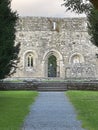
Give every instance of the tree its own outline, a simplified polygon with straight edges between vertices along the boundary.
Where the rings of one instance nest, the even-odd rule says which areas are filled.
[[[18,17],[17,13],[12,11],[11,8],[11,0],[0,0],[0,79],[2,79],[6,77],[11,75],[11,74],[15,72],[16,68],[16,64],[18,63],[18,59],[19,47],[21,45],[15,45],[15,34],[16,30],[15,28]]]
[[[94,5],[95,9],[98,9],[98,1],[96,0],[90,0],[90,2]]]
[[[89,22],[88,23],[88,33],[89,33],[91,37],[91,41],[94,45],[98,46],[98,10],[97,10],[94,8],[93,7],[91,11],[87,16]]]
[[[77,13],[86,13],[88,21],[88,33],[89,33],[91,37],[91,41],[94,45],[98,46],[98,40],[97,42],[98,32],[98,10],[94,8],[94,6],[88,1],[90,0],[66,0],[68,1],[63,0],[66,2],[63,4],[67,9],[67,10],[71,10]]]
[[[90,10],[92,6],[92,5],[96,8],[94,9],[98,9],[98,1],[96,0],[63,0],[65,1],[63,5],[66,5],[64,6],[68,9],[66,10],[71,10],[76,12],[77,13],[84,13],[82,12],[88,13]]]
[[[92,8],[93,5],[88,1],[90,0],[64,0],[64,3],[61,5],[63,5],[68,9],[66,10],[70,10],[80,14],[83,13],[87,13],[85,14],[89,13]]]

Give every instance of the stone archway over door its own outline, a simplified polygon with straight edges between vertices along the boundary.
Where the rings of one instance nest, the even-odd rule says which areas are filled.
[[[51,76],[54,77],[60,77],[60,78],[64,77],[65,73],[64,75],[65,69],[64,71],[65,68],[64,67],[63,58],[59,51],[58,51],[54,49],[50,49],[52,50],[48,51],[44,54],[42,63],[43,69],[43,73],[44,75],[42,76],[46,77],[50,77],[48,74],[48,61],[50,57],[51,59],[52,55],[55,59],[56,67],[55,65],[56,69],[55,72],[56,70],[56,72],[55,76]]]

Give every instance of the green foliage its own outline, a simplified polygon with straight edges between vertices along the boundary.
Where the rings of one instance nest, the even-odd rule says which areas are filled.
[[[75,107],[78,113],[78,117],[81,121],[82,119],[82,126],[85,128],[87,128],[87,130],[98,130],[98,92],[92,91],[68,91],[67,94],[71,101]]]
[[[87,13],[91,11],[90,10],[92,6],[92,4],[88,1],[90,0],[64,0],[64,4],[61,5],[63,5],[68,9],[66,10],[70,10],[73,11],[77,13],[81,13],[79,14],[83,13]]]
[[[94,8],[92,8],[91,12],[87,15],[89,23],[88,21],[88,33],[89,33],[91,37],[91,41],[94,45],[98,46],[98,39],[97,41],[98,37],[98,10],[97,10]]]
[[[16,13],[11,11],[11,6],[10,8],[11,1],[9,0],[0,0],[0,79],[2,79],[6,77],[6,76],[12,74],[10,73],[13,68],[14,71],[17,63],[17,59],[18,57],[17,55],[19,51],[19,43],[16,47],[15,44],[15,35],[16,29],[15,29],[17,18],[18,20],[18,17]],[[12,73],[14,72],[13,70]]]
[[[22,127],[22,124],[26,115],[27,115],[29,111],[29,107],[32,102],[34,102],[35,98],[38,94],[37,92],[27,91],[0,91],[0,130],[19,130],[20,127]]]
[[[97,41],[98,33],[98,10],[93,7],[93,5],[88,1],[90,0],[63,0],[65,1],[63,5],[68,9],[66,10],[71,10],[77,13],[81,14],[82,13],[86,13],[87,14],[88,22],[88,33],[90,34],[91,38],[92,39],[90,39],[93,44],[97,46],[98,46],[98,39]]]

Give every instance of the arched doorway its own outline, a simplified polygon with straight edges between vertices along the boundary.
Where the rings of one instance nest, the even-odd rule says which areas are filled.
[[[43,57],[42,65],[43,67],[43,73],[44,75],[42,76],[47,77],[60,77],[61,78],[65,76],[65,72],[64,74],[65,70],[64,63],[63,62],[63,58],[60,52],[54,49],[53,49],[46,51]],[[53,57],[54,61],[53,65],[55,69],[54,70],[54,75],[50,76],[49,73],[49,64],[50,64],[52,63],[48,61],[52,61],[49,59],[52,59]]]
[[[48,59],[48,77],[57,77],[57,58],[53,55],[51,55]]]

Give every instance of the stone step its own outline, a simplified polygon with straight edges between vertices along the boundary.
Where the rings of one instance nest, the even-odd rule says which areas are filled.
[[[44,83],[46,82],[42,83],[44,82],[40,83],[39,82],[37,89],[39,91],[66,91],[67,90],[67,86],[66,83],[54,82],[51,83],[49,82]]]
[[[64,88],[62,89],[54,88],[56,89],[52,88],[42,88],[40,89],[39,87],[38,91],[64,91],[68,90]]]
[[[46,92],[46,91],[50,92],[48,91],[52,92],[56,91],[54,92],[60,91],[58,92],[63,91],[68,91],[65,89],[59,89],[61,90],[57,89],[42,89],[37,91],[42,92]]]

